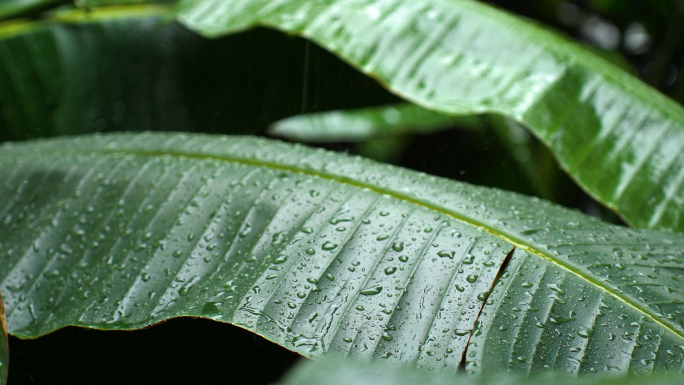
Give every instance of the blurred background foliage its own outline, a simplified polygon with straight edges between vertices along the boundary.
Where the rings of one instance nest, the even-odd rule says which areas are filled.
[[[267,128],[276,121],[296,114],[383,105],[400,101],[373,80],[361,74],[326,51],[302,39],[260,29],[208,41],[175,24],[162,26],[141,21],[134,23],[116,22],[103,27],[71,25],[58,33],[69,38],[70,47],[80,51],[77,63],[66,63],[43,55],[41,65],[73,66],[80,69],[52,79],[24,90],[41,96],[25,115],[32,119],[9,121],[7,112],[0,120],[0,142],[91,131],[144,130],[163,130],[266,135]],[[175,319],[160,327],[134,332],[94,332],[69,327],[34,341],[9,340],[13,359],[9,384],[57,383],[59,377],[71,383],[113,383],[121,381],[207,384],[214,383],[268,383],[276,380],[297,356],[243,330],[205,320]],[[540,196],[618,224],[618,218],[585,195],[558,167],[552,155],[526,131],[493,115],[481,118],[481,130],[454,128],[424,135],[403,135],[352,143],[317,144],[333,150],[349,152],[444,177]],[[684,0],[500,0],[487,2],[544,24],[580,41],[680,103],[684,103]],[[0,39],[0,68],[11,66],[10,60],[31,60],[32,53],[23,37]],[[26,108],[12,105],[7,85],[12,79],[0,76],[0,104],[3,109]],[[29,82],[34,74],[27,70],[17,75]],[[141,367],[147,376],[139,378],[137,374]],[[246,373],[240,378],[233,377],[239,370]],[[61,95],[54,87],[65,87]],[[263,368],[264,357],[271,364]]]

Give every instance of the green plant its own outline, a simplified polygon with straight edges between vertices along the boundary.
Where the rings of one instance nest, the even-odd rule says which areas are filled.
[[[117,1],[86,1],[83,8],[17,0],[0,4],[0,17],[31,16],[37,20],[5,22],[0,28],[0,69],[3,140],[60,135],[54,139],[9,142],[0,147],[0,275],[10,334],[32,339],[69,325],[110,330],[143,328],[178,316],[204,317],[237,325],[308,357],[349,356],[363,360],[402,363],[455,372],[464,364],[469,374],[555,370],[576,373],[681,371],[684,360],[684,329],[680,273],[684,259],[681,213],[684,109],[599,56],[555,34],[477,2],[450,0],[405,1],[189,0],[169,5],[114,5]],[[255,133],[254,127],[293,114],[284,101],[289,91],[272,85],[301,64],[286,60],[264,68],[239,67],[234,76],[213,76],[252,46],[239,36],[211,43],[173,23],[171,18],[210,38],[261,25],[309,38],[411,102],[437,112],[404,105],[400,117],[375,110],[365,111],[388,138],[396,137],[401,117],[422,116],[405,127],[472,124],[482,132],[481,118],[491,123],[502,139],[524,125],[541,140],[582,188],[639,229],[613,225],[535,198],[439,178],[358,158],[260,138],[206,134],[122,133],[60,137],[97,131],[194,130],[236,134]],[[278,40],[266,49],[275,55],[292,47],[307,56],[312,47]],[[233,94],[231,89],[252,79],[273,90]],[[519,159],[521,169],[533,180],[540,162]],[[532,145],[511,141],[506,145],[514,153],[523,147],[542,159]],[[397,101],[371,84],[369,93],[384,102]],[[306,128],[297,117],[292,133]],[[302,105],[308,97],[305,72]],[[200,67],[207,77],[187,69]]]

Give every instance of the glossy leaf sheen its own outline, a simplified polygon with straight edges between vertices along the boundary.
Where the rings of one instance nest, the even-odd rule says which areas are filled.
[[[0,20],[26,16],[57,6],[70,2],[67,0],[0,0]]]
[[[630,75],[585,49],[539,27],[476,1],[456,0],[318,0],[312,1],[290,0],[185,0],[177,7],[180,20],[191,28],[211,37],[262,25],[305,36],[333,52],[386,85],[396,93],[421,106],[452,114],[497,113],[511,117],[528,127],[553,150],[562,166],[592,195],[617,211],[630,223],[642,227],[684,230],[684,218],[680,215],[684,193],[684,109]]]
[[[681,370],[684,359],[684,315],[681,298],[684,236],[612,226],[540,200],[437,178],[357,158],[257,138],[158,134],[123,134],[60,139],[0,146],[0,288],[5,296],[9,331],[22,338],[35,337],[67,325],[114,329],[141,328],[179,315],[201,316],[239,325],[309,357],[350,356],[457,370],[465,350],[471,372],[508,370],[526,372],[546,367],[574,372]],[[510,250],[516,250],[491,295],[487,296]],[[481,310],[483,315],[472,341],[467,344]],[[521,361],[522,352],[530,352],[536,361]]]
[[[588,377],[578,379],[559,373],[551,373],[532,377],[495,375],[479,378],[460,376],[456,377],[438,372],[412,368],[401,368],[379,365],[371,365],[354,361],[344,361],[335,360],[317,362],[305,361],[300,363],[279,383],[283,385],[546,385],[550,384],[559,385],[677,385],[682,383],[682,377],[677,375],[640,377],[636,376]]]
[[[478,117],[453,117],[411,104],[403,103],[399,104],[348,111],[333,111],[293,116],[274,123],[268,131],[272,135],[305,142],[322,142],[361,141],[376,138],[412,133],[434,133],[456,125],[468,128],[479,128],[482,124],[482,119]]]
[[[261,30],[211,41],[174,22],[164,21],[169,8],[157,5],[138,5],[95,8],[91,10],[71,9],[55,11],[38,20],[0,23],[0,141],[52,136],[82,134],[96,131],[149,130],[181,131],[193,130],[218,133],[247,134],[261,130],[270,122],[291,115],[298,105],[281,101],[301,92],[301,84],[291,84],[290,78],[300,75],[305,42],[300,39],[292,39],[275,31]],[[341,105],[340,100],[350,98],[343,89],[337,97],[329,98],[331,105]],[[359,73],[351,77],[352,70],[345,69],[342,76],[346,79],[363,78]],[[320,80],[325,86],[331,83],[331,76]],[[360,104],[366,103],[367,97],[356,97]]]
[[[151,129],[158,125],[168,126],[171,131],[177,123],[188,118],[179,73],[182,69],[181,57],[191,37],[177,25],[160,26],[160,18],[166,11],[165,7],[141,7],[109,8],[106,12],[85,13],[80,11],[57,12],[52,18],[43,21],[6,24],[0,27],[0,102],[4,108],[0,118],[0,138],[6,139],[86,133],[106,129]],[[153,37],[154,46],[142,40],[141,36]]]

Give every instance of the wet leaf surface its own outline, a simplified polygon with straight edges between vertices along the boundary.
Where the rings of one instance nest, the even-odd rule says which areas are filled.
[[[612,226],[541,200],[442,179],[353,157],[258,138],[171,134],[118,134],[7,144],[0,148],[0,201],[6,202],[0,209],[0,289],[5,295],[9,332],[23,338],[36,337],[68,325],[107,329],[136,329],[181,315],[197,316],[235,324],[309,357],[346,356],[456,371],[465,356],[470,373],[497,371],[529,372],[554,369],[571,373],[681,371],[684,358],[684,315],[681,298],[684,236]]]
[[[478,1],[348,0],[238,0],[224,6],[223,0],[184,0],[176,8],[179,20],[190,28],[208,36],[218,36],[243,30],[259,25],[306,37],[336,54],[401,96],[421,106],[452,114],[471,114],[492,113],[507,116],[526,126],[550,147],[562,166],[589,194],[621,214],[626,221],[638,227],[684,230],[681,203],[684,195],[684,108],[589,50],[539,26],[510,15]]]
[[[372,366],[367,364],[351,361],[334,361],[330,362],[302,362],[291,371],[281,383],[283,385],[418,385],[533,385],[537,384],[576,385],[675,385],[681,383],[682,377],[677,375],[644,377],[634,376],[621,376],[577,379],[558,373],[534,376],[530,378],[519,376],[491,376],[483,378],[475,378],[463,376],[456,377],[433,371],[410,369],[379,365]]]

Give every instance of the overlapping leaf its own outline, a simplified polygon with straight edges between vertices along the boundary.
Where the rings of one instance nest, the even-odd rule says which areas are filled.
[[[69,2],[69,0],[0,0],[0,21],[3,20],[12,18],[28,16]]]
[[[684,195],[684,109],[613,65],[584,49],[554,34],[475,1],[453,0],[345,0],[234,0],[185,0],[177,7],[180,20],[191,28],[209,36],[216,36],[262,25],[305,36],[332,51],[384,84],[398,94],[422,106],[452,114],[475,113],[498,113],[514,118],[528,127],[551,148],[561,164],[590,194],[616,210],[630,223],[642,227],[684,230],[684,219],[681,214]]]
[[[676,385],[681,383],[682,377],[677,375],[640,377],[636,376],[625,376],[597,377],[577,379],[558,373],[540,375],[529,378],[522,376],[491,376],[483,378],[475,378],[463,376],[456,377],[433,371],[391,367],[348,361],[325,361],[321,362],[303,362],[296,366],[280,383],[284,385],[451,385],[528,385],[532,384],[581,385]]]
[[[557,368],[575,373],[618,371],[681,371],[684,358],[684,310],[681,299],[684,237],[678,235],[612,226],[539,200],[441,179],[361,159],[256,138],[151,134],[120,134],[3,145],[0,149],[0,237],[0,287],[6,299],[9,332],[21,337],[35,337],[67,325],[114,329],[140,328],[179,315],[201,316],[239,325],[309,357],[348,356],[457,370],[464,355],[472,372],[504,370],[524,372]]]
[[[301,111],[302,85],[292,81],[302,76],[301,60],[307,43],[301,39],[293,39],[275,31],[263,30],[212,40],[206,39],[176,23],[164,19],[168,9],[162,6],[138,5],[55,11],[38,20],[0,22],[0,141],[104,131],[141,130],[190,131],[241,134],[259,132],[271,122]],[[340,73],[318,75],[316,84],[334,89],[335,95],[322,100],[312,94],[310,101],[324,106],[351,107],[389,95],[379,86],[368,80],[367,94],[353,98],[349,95],[358,91],[358,87],[333,86],[339,82],[360,83],[365,77],[346,67],[340,67],[337,59],[319,49],[311,48],[308,52],[325,68],[334,62]],[[312,66],[312,73],[320,70]]]
[[[479,128],[482,124],[482,119],[478,117],[467,116],[463,117],[452,117],[408,103],[368,108],[350,111],[335,111],[294,116],[274,123],[269,130],[269,134],[303,142],[320,142],[361,141],[380,137],[393,136],[410,133],[433,133],[456,125],[468,128]]]
[[[366,0],[362,1],[238,0],[229,2],[209,0],[182,0],[177,8],[178,18],[188,26],[209,36],[221,35],[263,25],[306,36],[378,79],[396,93],[420,105],[447,113],[467,114],[488,112],[506,115],[526,125],[551,148],[563,167],[592,195],[617,211],[629,222],[640,227],[684,229],[680,213],[684,194],[684,158],[681,149],[684,144],[684,109],[592,53],[540,28],[473,1],[455,0],[431,0],[418,2],[402,0]],[[112,3],[108,1],[87,1],[88,6]]]
[[[302,142],[338,142],[371,141],[377,138],[390,140],[399,136],[411,134],[425,134],[434,133],[451,128],[485,131],[491,129],[502,144],[541,197],[552,200],[558,194],[553,190],[562,188],[557,183],[560,175],[557,164],[548,150],[532,138],[526,130],[514,121],[497,116],[450,116],[407,103],[351,110],[342,110],[298,115],[281,120],[273,124],[268,131],[272,135]],[[378,147],[386,148],[382,143]]]

